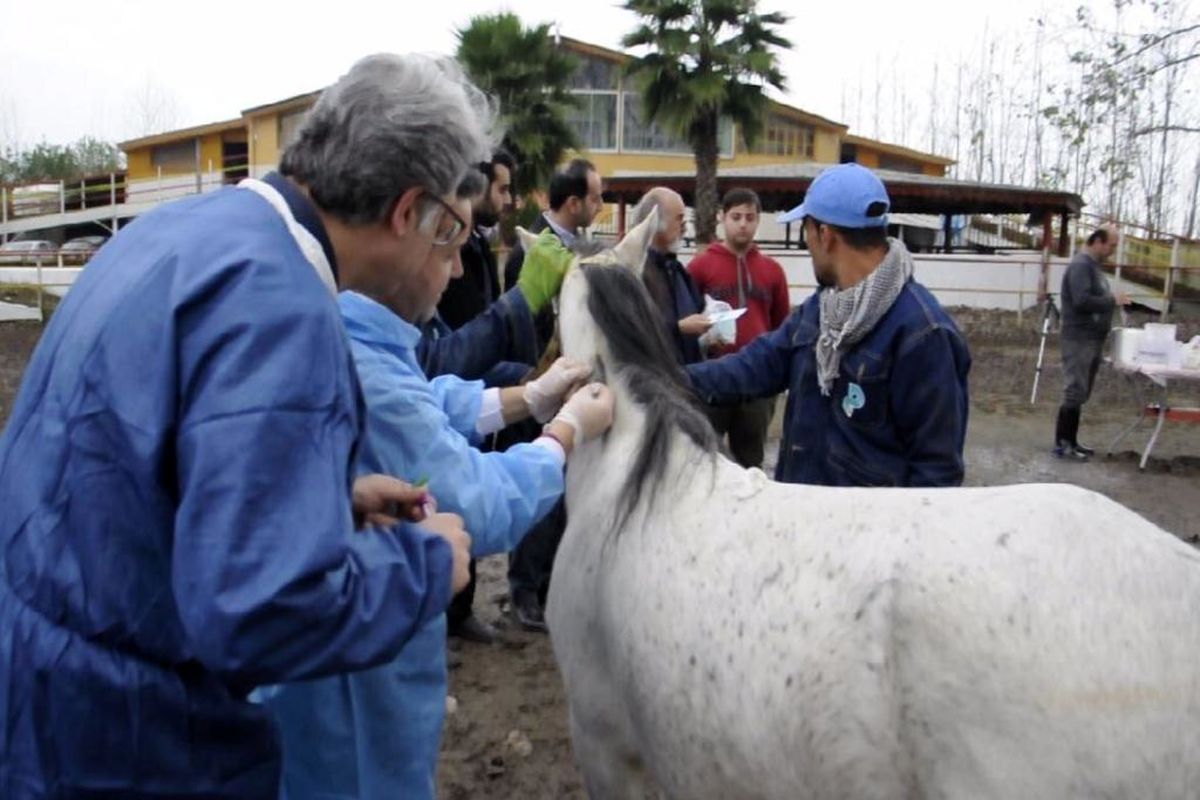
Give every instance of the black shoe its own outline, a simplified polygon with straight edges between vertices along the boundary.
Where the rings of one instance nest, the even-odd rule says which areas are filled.
[[[1056,457],[1063,459],[1084,462],[1090,460],[1090,455],[1070,442],[1060,441],[1055,447],[1053,452]]]
[[[1076,442],[1074,445],[1075,452],[1081,453],[1089,458],[1095,456],[1095,451],[1093,448],[1085,446]]]
[[[535,593],[517,592],[512,595],[512,611],[515,621],[526,630],[536,632],[547,633],[548,629],[544,617],[544,610]]]
[[[498,633],[494,627],[482,621],[473,614],[455,624],[448,627],[448,635],[460,638],[464,640],[481,644],[492,644],[498,639]]]

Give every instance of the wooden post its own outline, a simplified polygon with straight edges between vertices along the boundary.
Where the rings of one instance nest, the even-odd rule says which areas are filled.
[[[1125,232],[1118,223],[1116,227],[1118,234],[1118,247],[1116,255],[1116,262],[1114,266],[1115,280],[1119,285],[1122,277],[1122,267],[1125,262],[1127,256],[1126,251],[1126,237]]]
[[[625,235],[626,231],[626,201],[623,195],[620,195],[618,202],[617,236],[618,240],[622,239]]]
[[[952,252],[952,215],[946,212],[943,216],[943,223],[944,245],[943,252],[948,254]]]
[[[1067,212],[1062,212],[1060,222],[1060,236],[1058,254],[1061,257],[1067,257],[1070,253],[1070,245],[1068,227],[1069,217]]]
[[[1053,219],[1051,213],[1047,212],[1043,218],[1043,231],[1042,250],[1044,251],[1050,248],[1053,235]]]
[[[1018,295],[1018,306],[1017,313],[1019,325],[1023,320],[1024,286],[1026,261],[1022,260],[1020,263],[1020,273]]]
[[[1173,242],[1171,254],[1171,264],[1167,273],[1164,289],[1164,297],[1161,315],[1161,319],[1165,321],[1169,312],[1173,297],[1173,289],[1176,271],[1179,266],[1180,250],[1180,241],[1177,237]]]
[[[44,311],[43,286],[43,282],[41,258],[39,256],[36,261],[37,288],[38,296],[38,300],[39,320],[44,323],[45,322]]]

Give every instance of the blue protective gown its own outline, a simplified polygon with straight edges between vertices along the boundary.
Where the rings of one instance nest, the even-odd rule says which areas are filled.
[[[362,424],[361,397],[337,305],[274,208],[251,190],[229,189],[160,207],[123,230],[91,261],[54,315],[27,369],[0,449],[0,798],[44,797],[276,798],[279,790],[279,741],[270,712],[244,699],[255,684],[308,678],[389,661],[421,624],[440,615],[450,597],[450,547],[411,525],[391,531],[354,533],[349,492],[355,448]]]
[[[358,464],[363,471],[383,471],[414,482],[425,477],[441,511],[460,513],[473,539],[473,554],[477,557],[510,550],[539,518],[549,512],[564,491],[561,457],[535,444],[520,444],[504,452],[482,453],[472,445],[483,392],[482,383],[444,375],[429,381],[420,369],[415,351],[421,332],[367,297],[344,291],[339,300],[367,404],[367,434]],[[401,798],[415,800],[435,797],[435,774],[446,701],[445,615],[423,626],[392,663],[359,673],[277,687],[266,701],[278,716],[284,741],[285,787],[288,800]]]

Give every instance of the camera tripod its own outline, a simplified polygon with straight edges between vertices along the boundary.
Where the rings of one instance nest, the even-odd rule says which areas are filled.
[[[1035,404],[1041,375],[1043,368],[1044,356],[1047,338],[1052,328],[1057,326],[1061,317],[1059,310],[1055,304],[1052,295],[1047,294],[1045,298],[1042,320],[1039,350],[1036,364],[1035,373],[1030,399],[1030,404]]]

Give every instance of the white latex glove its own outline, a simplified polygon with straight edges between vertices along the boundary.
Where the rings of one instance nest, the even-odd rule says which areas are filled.
[[[577,447],[586,441],[602,434],[612,425],[614,409],[614,396],[608,387],[600,383],[591,383],[574,393],[554,418],[552,422],[558,422],[569,426],[574,430],[573,446]]]
[[[591,366],[560,356],[542,376],[526,384],[523,390],[523,397],[531,415],[540,423],[544,423],[551,419],[562,404],[564,395],[572,388],[587,379],[592,371]]]
[[[466,587],[470,580],[469,566],[471,558],[470,548],[471,538],[464,528],[464,520],[454,513],[433,513],[419,524],[427,530],[440,536],[451,546],[453,561],[452,588],[454,595]]]

